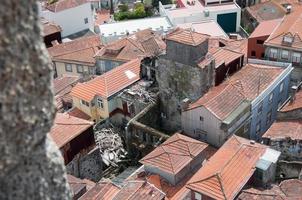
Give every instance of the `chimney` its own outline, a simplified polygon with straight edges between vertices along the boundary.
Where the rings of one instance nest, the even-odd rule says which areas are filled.
[[[287,14],[291,13],[292,7],[293,6],[289,5],[286,7]]]
[[[188,98],[186,98],[182,100],[181,105],[181,109],[184,110],[188,108],[190,103],[191,103],[191,100]]]

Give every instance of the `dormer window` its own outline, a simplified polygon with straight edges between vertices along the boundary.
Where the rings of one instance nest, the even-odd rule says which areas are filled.
[[[293,37],[286,35],[288,36],[284,36],[283,38],[283,42],[291,44],[293,41]]]

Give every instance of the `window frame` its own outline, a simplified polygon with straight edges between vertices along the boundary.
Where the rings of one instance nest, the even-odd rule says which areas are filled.
[[[86,101],[82,99],[80,101],[82,105],[86,105],[84,106],[90,107],[90,106],[89,102]]]
[[[68,72],[73,72],[72,64],[68,63],[65,63],[65,71]],[[68,67],[70,67],[70,70],[68,70]]]
[[[261,131],[261,121],[258,121],[256,125],[256,136],[257,134],[258,136]],[[259,130],[258,128],[259,126]]]
[[[76,65],[77,73],[83,73],[84,71],[84,66],[79,64]],[[81,68],[81,70],[78,69]]]
[[[263,111],[263,101],[261,101],[258,105],[257,109],[257,113],[258,115],[262,113]]]
[[[274,94],[272,91],[269,95],[269,101],[268,101],[270,105],[273,101],[274,95]]]
[[[272,120],[272,109],[271,109],[267,112],[266,119],[266,125],[268,125]]]
[[[88,17],[84,18],[84,24],[88,24],[89,22]]]
[[[284,59],[288,60],[289,56],[289,51],[287,50],[282,50],[281,53],[281,58]],[[287,54],[285,57],[284,54],[282,53],[287,52]]]
[[[269,57],[272,58],[276,59],[278,56],[278,49],[274,48],[270,48],[269,53]],[[274,51],[276,52],[273,52]]]
[[[99,98],[97,98],[97,104],[100,109],[104,109],[104,103],[103,99]]]
[[[297,52],[293,52],[292,55],[292,62],[295,63],[300,63],[301,61],[301,53]],[[298,55],[300,56],[295,56]]]
[[[283,93],[284,89],[284,82],[281,82],[280,86],[279,87],[279,93]]]

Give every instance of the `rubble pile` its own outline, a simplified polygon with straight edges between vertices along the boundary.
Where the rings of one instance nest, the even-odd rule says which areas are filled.
[[[100,151],[102,158],[103,162],[108,166],[111,166],[118,167],[118,163],[122,161],[122,159],[126,157],[127,153],[123,147],[123,143],[121,138],[114,128],[103,128],[101,129],[96,131],[95,134],[96,143]]]

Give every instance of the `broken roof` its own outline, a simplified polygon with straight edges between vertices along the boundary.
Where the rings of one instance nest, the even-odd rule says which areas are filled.
[[[208,144],[199,141],[183,135],[179,133],[176,133],[168,139],[166,141],[156,148],[150,153],[139,161],[146,166],[151,166],[159,169],[174,175],[181,171],[185,167],[192,161],[193,161],[195,157],[199,155],[205,151],[208,146]]]
[[[154,199],[158,200],[162,200],[165,198],[165,194],[153,185],[146,181],[128,181],[125,186],[122,187],[120,191],[113,199],[114,200],[126,200],[124,199],[131,200],[136,200],[140,199],[145,200],[154,200]]]
[[[141,59],[134,59],[115,68],[85,83],[79,83],[72,89],[71,96],[90,102],[96,95],[98,95],[104,98],[108,98],[113,95],[117,93],[139,80],[140,80],[140,69]]]
[[[214,199],[228,200],[234,199],[251,177],[256,169],[256,163],[264,153],[267,147],[263,145],[255,143],[243,138],[233,135],[205,164],[188,182],[187,187],[192,190],[205,195]]]
[[[50,55],[52,60],[56,61],[69,62],[78,62],[87,64],[94,65],[95,63],[94,55],[99,49],[102,45],[101,41],[99,36],[95,35],[95,36],[84,37],[73,40],[69,42],[64,43],[55,45],[55,46],[48,48],[48,51]]]
[[[185,29],[177,28],[166,36],[166,40],[169,40],[193,46],[196,46],[200,44],[209,39],[210,36],[205,34],[195,32],[190,29]]]
[[[293,100],[288,101],[281,110],[281,112],[285,112],[292,111],[298,109],[302,109],[302,90],[301,90],[297,92],[293,98]]]
[[[82,196],[78,199],[81,200],[112,200],[116,194],[120,191],[120,188],[114,185],[113,183],[109,182],[98,182],[93,188],[88,191]]]
[[[260,22],[260,23],[252,33],[249,37],[250,38],[254,38],[258,37],[269,36],[271,34],[281,21],[281,19],[273,19],[275,20],[271,20]]]
[[[262,137],[264,138],[268,138],[273,140],[278,139],[284,139],[289,138],[292,140],[302,140],[302,120],[286,120],[284,121],[277,121],[272,124],[272,125],[265,133]]]
[[[251,64],[249,63],[239,71],[234,74],[227,80],[223,83],[217,86],[212,88],[203,96],[195,102],[189,105],[188,110],[194,109],[198,107],[203,106],[215,115],[219,119],[223,120],[236,109],[239,105],[245,101],[252,101],[272,84],[275,79],[284,71],[284,68],[278,67],[268,66],[270,65]]]
[[[269,38],[265,41],[265,45],[280,46],[302,49],[302,13],[301,15],[302,8],[299,9],[301,10],[295,10],[297,11],[285,16],[279,25],[272,33]],[[287,42],[285,44],[284,41],[284,36],[288,36],[293,38],[293,42],[291,44]]]
[[[53,22],[50,22],[43,18],[41,20],[43,28],[43,31],[42,36],[44,37],[52,34],[57,33],[62,31],[61,27]]]
[[[115,60],[124,62],[129,61],[136,58],[142,58],[150,56],[154,56],[159,54],[164,51],[166,47],[164,42],[159,35],[150,29],[146,29],[138,32],[132,35],[122,39],[113,42],[106,45],[100,50],[95,54],[95,57],[104,59]]]
[[[57,2],[50,4],[46,5],[46,9],[47,9],[53,12],[58,12],[72,8],[79,6],[86,3],[91,2],[88,0],[58,0]]]
[[[74,117],[67,114],[57,113],[54,122],[54,124],[51,129],[49,134],[51,138],[52,138],[59,148],[63,147],[63,146],[82,133],[93,125],[93,122]]]

